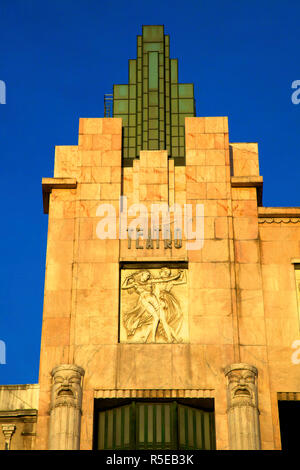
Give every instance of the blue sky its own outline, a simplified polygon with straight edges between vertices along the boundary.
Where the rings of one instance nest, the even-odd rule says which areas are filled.
[[[0,264],[0,338],[6,345],[6,364],[0,364],[0,384],[37,383],[38,377],[47,230],[47,216],[43,214],[41,178],[53,176],[54,145],[77,145],[78,117],[103,117],[103,95],[112,92],[113,83],[127,83],[128,59],[136,57],[136,35],[141,34],[143,24],[165,24],[165,34],[170,34],[171,57],[179,59],[179,82],[194,82],[197,116],[229,116],[230,142],[259,142],[260,170],[264,178],[263,205],[268,206],[300,206],[299,187],[300,161],[299,156],[300,106],[292,103],[292,82],[300,79],[299,61],[300,41],[300,3],[296,0],[185,0],[160,1],[130,0],[0,0],[0,79],[6,83],[6,105],[0,104],[1,201]]]

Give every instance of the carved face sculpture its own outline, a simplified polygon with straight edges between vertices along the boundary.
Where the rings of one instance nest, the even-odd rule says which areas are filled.
[[[228,373],[228,379],[229,397],[232,404],[241,403],[249,403],[256,404],[256,399],[255,376],[253,372],[249,370],[245,369],[246,370],[234,370]]]
[[[71,368],[67,368],[62,366],[57,368],[54,372],[53,378],[54,380],[52,390],[52,395],[54,400],[58,401],[61,399],[70,401],[75,400],[81,400],[81,376],[79,372]]]

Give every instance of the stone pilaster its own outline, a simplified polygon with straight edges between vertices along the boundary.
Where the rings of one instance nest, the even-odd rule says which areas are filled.
[[[257,369],[251,365],[243,363],[232,364],[225,369],[225,375],[227,378],[227,407],[229,435],[229,441],[230,449],[237,450],[257,450],[261,449],[257,388]]]
[[[10,450],[10,446],[11,442],[12,434],[15,432],[16,426],[12,424],[2,424],[2,429],[5,439],[5,450]]]
[[[82,383],[84,371],[81,367],[73,364],[63,364],[54,368],[51,373],[53,380],[51,395],[49,441],[49,450],[78,450],[80,446],[81,405],[82,403]]]

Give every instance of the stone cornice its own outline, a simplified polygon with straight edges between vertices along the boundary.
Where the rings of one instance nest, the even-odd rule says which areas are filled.
[[[290,223],[294,224],[296,223],[300,223],[300,207],[258,207],[258,222],[261,223],[278,223],[276,224],[282,223],[286,223],[284,224]]]

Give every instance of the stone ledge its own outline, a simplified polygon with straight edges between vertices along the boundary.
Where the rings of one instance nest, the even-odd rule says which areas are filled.
[[[37,417],[38,411],[37,409],[23,409],[21,410],[0,410],[0,418],[22,418],[31,416],[32,417]]]
[[[259,207],[258,210],[258,217],[261,218],[300,218],[300,207]]]
[[[43,208],[44,214],[48,214],[49,210],[49,194],[51,193],[52,189],[73,189],[77,187],[77,180],[74,178],[42,178],[43,205]]]
[[[261,187],[263,184],[263,177],[261,176],[232,176],[231,179],[231,186],[234,187]]]
[[[231,187],[242,188],[244,188],[255,187],[257,191],[257,204],[259,207],[262,206],[262,201],[263,181],[263,177],[261,176],[232,176],[231,179]]]

